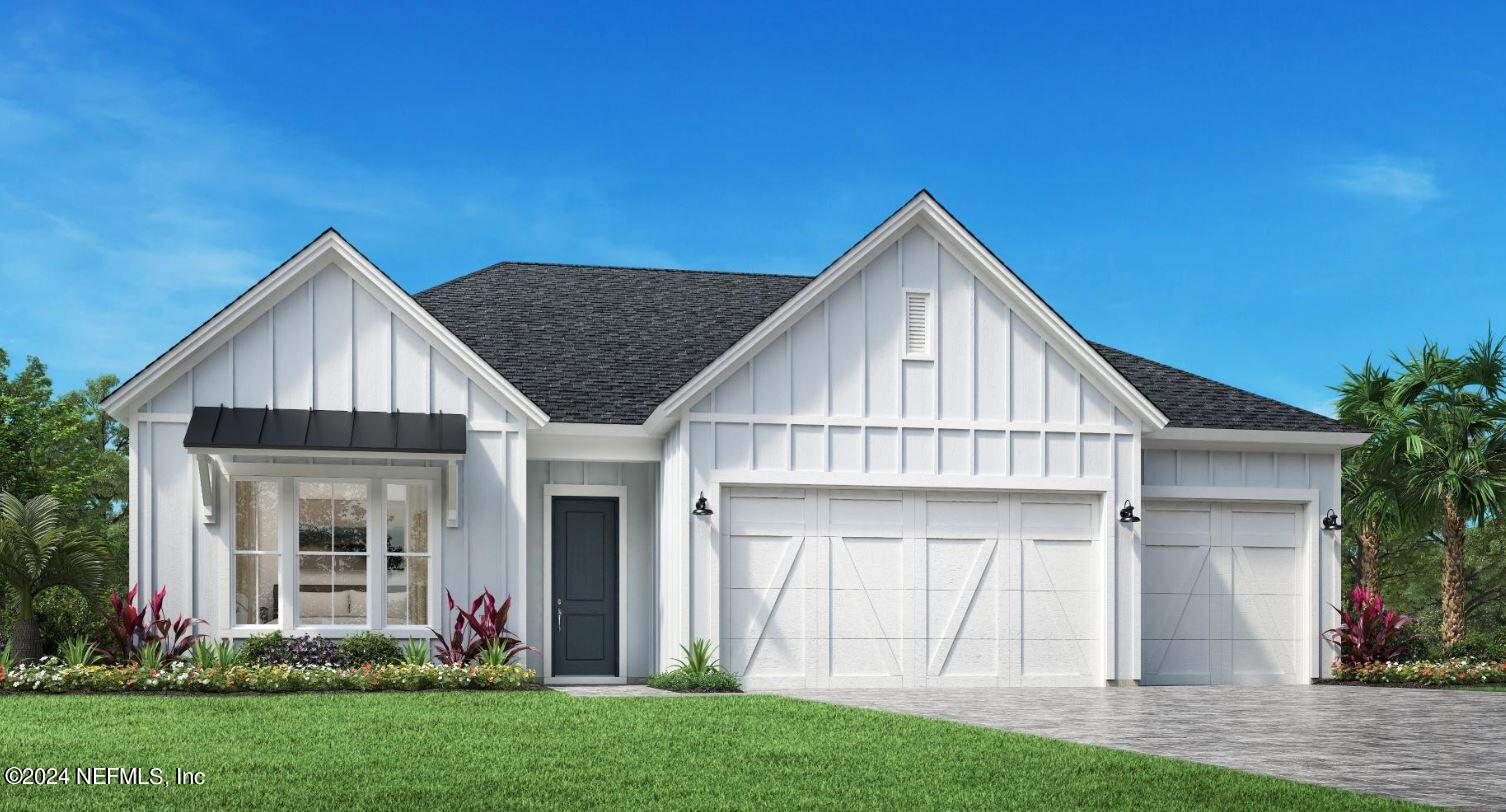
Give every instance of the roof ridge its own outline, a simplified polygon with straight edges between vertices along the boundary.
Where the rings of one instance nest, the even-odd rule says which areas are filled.
[[[814,275],[698,269],[573,263],[502,260],[417,292],[415,296],[429,292],[489,271],[508,268],[538,267],[543,268],[566,268],[596,270],[677,273],[763,278],[814,279]]]

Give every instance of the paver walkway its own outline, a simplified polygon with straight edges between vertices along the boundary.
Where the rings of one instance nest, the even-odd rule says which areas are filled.
[[[778,691],[779,695],[935,718],[1165,756],[1450,807],[1482,809],[1506,809],[1506,693],[1338,686],[957,689]]]

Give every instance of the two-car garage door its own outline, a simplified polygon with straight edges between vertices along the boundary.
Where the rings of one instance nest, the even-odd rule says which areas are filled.
[[[1297,683],[1306,680],[1304,631],[1316,625],[1302,574],[1308,572],[1301,509],[1291,504],[1163,502],[1149,504],[1143,521],[1142,608],[1142,682],[1149,684]]]
[[[722,662],[756,687],[1080,685],[1101,685],[1103,629],[1101,511],[1096,495],[801,489],[746,489],[727,493],[722,520],[720,620]]]

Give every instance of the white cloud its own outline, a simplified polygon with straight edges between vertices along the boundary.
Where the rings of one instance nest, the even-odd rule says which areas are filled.
[[[1441,194],[1433,171],[1419,165],[1410,165],[1387,156],[1378,156],[1367,159],[1332,166],[1324,179],[1333,187],[1360,197],[1386,199],[1410,202],[1422,202],[1438,198]]]

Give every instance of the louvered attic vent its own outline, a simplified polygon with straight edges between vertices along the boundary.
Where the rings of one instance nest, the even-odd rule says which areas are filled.
[[[932,356],[931,340],[932,334],[932,297],[930,291],[914,290],[906,290],[904,296],[904,352],[907,359],[929,360]]]

